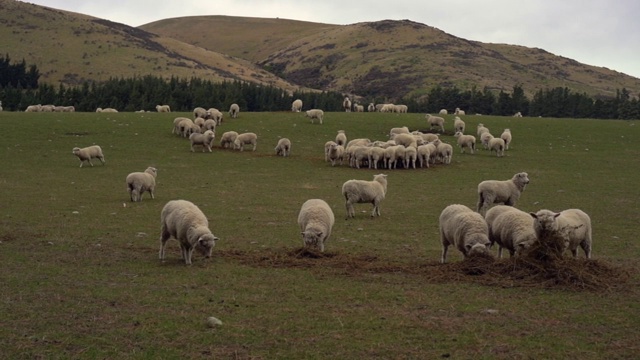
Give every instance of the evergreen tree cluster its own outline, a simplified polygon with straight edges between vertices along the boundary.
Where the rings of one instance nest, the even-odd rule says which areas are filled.
[[[38,87],[38,82],[40,75],[36,65],[30,65],[28,69],[26,62],[24,59],[20,62],[12,65],[10,57],[8,54],[4,57],[0,56],[0,89],[10,87],[24,89],[34,89]]]

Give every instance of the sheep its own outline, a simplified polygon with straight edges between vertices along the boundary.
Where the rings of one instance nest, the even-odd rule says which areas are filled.
[[[126,180],[127,188],[131,202],[138,202],[142,201],[142,195],[148,191],[152,199],[154,199],[154,192],[156,184],[157,169],[153,167],[149,167],[143,172],[134,172],[127,175]]]
[[[345,97],[342,105],[345,112],[351,112],[351,102],[349,98],[350,97]]]
[[[463,120],[456,116],[456,117],[454,120],[454,131],[464,133],[466,124],[465,123]]]
[[[205,148],[210,152],[212,152],[212,145],[215,138],[215,132],[211,130],[208,130],[201,134],[199,133],[192,133],[189,138],[191,145],[191,152],[194,152],[194,145],[202,145],[202,152],[205,152]]]
[[[411,168],[416,169],[417,152],[417,148],[414,146],[410,146],[405,148],[404,161],[404,167],[407,168]]]
[[[489,132],[489,129],[485,127],[482,123],[479,123],[477,126],[477,136],[480,137],[483,133],[488,132]]]
[[[376,110],[374,103],[370,103],[367,108],[368,112],[375,112]]]
[[[324,253],[325,243],[329,238],[335,221],[333,212],[328,204],[323,199],[309,199],[303,203],[298,216],[298,224],[300,228],[304,246],[315,246],[319,247],[320,251]]]
[[[406,147],[410,147],[411,146],[416,147],[418,146],[416,137],[413,135],[409,133],[404,133],[400,134],[397,134],[391,139],[395,141],[397,145],[402,145]],[[420,138],[421,145],[423,143],[422,138]]]
[[[332,145],[336,144],[337,146],[337,143],[333,141],[327,141],[324,146],[324,148],[325,162],[329,161],[329,151]]]
[[[364,164],[364,160],[369,161],[369,155],[371,147],[367,146],[354,146],[349,149],[348,155],[349,153],[350,165],[351,167],[355,167],[359,169],[361,164]]]
[[[54,112],[55,110],[55,105],[49,104],[47,105],[43,105],[40,110],[42,112]]]
[[[223,133],[220,140],[220,147],[225,148],[230,147],[228,148],[232,148],[237,136],[238,136],[238,133],[234,131],[228,131],[224,133]]]
[[[375,107],[375,111],[378,112],[382,112],[381,109],[382,111],[382,107],[386,104],[376,104]]]
[[[402,145],[394,145],[396,146],[391,146],[385,150],[385,161],[387,164],[387,168],[391,169],[395,169],[398,161],[400,161],[403,166],[406,152],[406,147]]]
[[[219,109],[213,108],[211,108],[207,110],[207,117],[206,115],[205,119],[208,118],[212,119],[217,122],[215,123],[218,125],[220,125],[222,123],[223,119],[223,113],[218,110]]]
[[[498,158],[504,156],[505,145],[505,141],[501,138],[491,138],[488,143],[488,146],[491,152],[495,151]]]
[[[457,143],[460,147],[461,148],[461,152],[464,153],[466,148],[470,149],[471,154],[474,154],[476,139],[473,135],[467,135],[461,134],[463,133],[459,131],[454,134],[454,137],[458,138],[457,139]]]
[[[202,130],[204,130],[204,126],[206,121],[209,120],[213,122],[215,125],[215,121],[210,119],[205,120],[205,119],[201,117],[197,117],[193,122],[195,124]],[[209,130],[213,130],[211,129],[206,129]]]
[[[357,112],[364,112],[364,107],[363,105],[355,104],[354,105],[354,111]]]
[[[207,116],[207,110],[201,107],[196,107],[195,109],[194,107],[193,113],[194,119],[199,117],[204,118],[208,117]]]
[[[190,201],[182,200],[170,200],[163,208],[161,212],[161,227],[159,259],[164,262],[166,245],[167,241],[172,237],[179,241],[183,259],[186,265],[191,265],[193,250],[197,249],[201,254],[207,258],[211,258],[212,250],[219,238],[212,234],[206,217],[198,207]]]
[[[75,107],[73,106],[63,106],[62,111],[65,112],[75,112]]]
[[[171,112],[170,107],[169,105],[156,105],[156,111],[159,112]]]
[[[369,149],[369,168],[372,169],[370,168],[378,169],[378,164],[381,160],[384,164],[385,157],[385,153],[386,149],[381,147],[374,146],[370,148]]]
[[[515,117],[522,117],[522,116],[521,112],[517,112],[512,116]]]
[[[335,162],[338,160],[340,161],[340,165],[342,165],[345,150],[343,146],[336,143],[334,143],[330,145],[327,155],[327,159],[331,161],[332,166],[335,166]]]
[[[344,130],[339,130],[337,134],[335,139],[335,143],[342,146],[345,146],[347,142],[347,139],[346,134]]]
[[[480,214],[484,214],[486,210],[491,204],[498,203],[503,203],[509,206],[515,206],[526,186],[530,181],[526,172],[515,173],[511,179],[502,181],[498,180],[486,180],[479,183],[477,188],[478,196],[477,210]]]
[[[314,119],[318,119],[320,124],[323,124],[323,118],[324,114],[323,110],[319,109],[312,109],[305,112],[305,116],[309,118],[310,118],[312,124],[314,123]]]
[[[429,115],[431,114],[426,114],[426,118],[430,128],[437,127],[444,133],[445,130],[444,125],[445,119],[441,117],[435,116]]]
[[[409,130],[407,126],[402,126],[404,127],[396,127],[391,129],[389,133],[389,136],[392,140],[396,134],[409,134]]]
[[[402,105],[402,104],[400,105],[394,105],[394,112],[399,113],[407,113],[408,111],[408,106],[406,105]]]
[[[386,104],[383,104],[379,111],[384,113],[389,112],[394,112],[395,110],[395,105],[390,103]]]
[[[448,110],[443,108],[439,111],[439,115],[446,115],[448,114]]]
[[[454,112],[454,115],[464,115],[466,114],[465,111],[460,109],[461,108],[456,108]]]
[[[257,147],[257,136],[256,134],[251,132],[247,132],[247,133],[238,134],[235,139],[233,145],[234,143],[234,149],[242,151],[244,150],[244,145],[252,145],[253,147],[253,151],[256,151]]]
[[[592,227],[589,215],[579,209],[567,209],[558,213],[544,209],[534,213],[529,213],[534,219],[533,225],[538,241],[552,236],[561,238],[564,242],[564,247],[561,251],[569,249],[575,259],[578,255],[578,245],[582,248],[587,259],[591,259],[592,243]]]
[[[441,263],[445,263],[449,246],[453,245],[461,252],[465,258],[478,254],[489,254],[487,246],[490,246],[487,223],[483,217],[466,206],[458,204],[454,204],[446,207],[441,213],[439,217],[439,230],[442,249]]]
[[[367,138],[356,138],[358,139],[353,139],[348,142],[345,148],[346,149],[350,148],[349,147],[358,145],[361,146],[367,146],[371,144],[371,140]]]
[[[291,112],[301,112],[303,105],[303,104],[302,100],[298,99],[292,102]]]
[[[453,147],[449,144],[445,143],[438,139],[438,140],[432,142],[436,147],[436,158],[438,158],[442,164],[450,164],[452,159],[453,153]]]
[[[504,140],[505,144],[505,150],[509,150],[509,146],[511,142],[512,138],[511,132],[510,129],[506,128],[503,132],[500,137],[501,138]]]
[[[234,119],[238,117],[240,110],[239,105],[235,103],[234,103],[230,105],[229,112],[229,116]]]
[[[494,137],[490,132],[486,131],[480,134],[480,140],[484,148],[484,149],[488,150],[489,148],[489,144],[490,140],[494,138]]]
[[[345,205],[347,212],[347,218],[355,218],[355,212],[353,204],[358,203],[373,203],[373,210],[370,217],[380,216],[380,202],[385,199],[387,188],[387,174],[378,174],[373,176],[373,181],[357,180],[349,180],[344,183],[342,187],[342,193],[345,198]]]
[[[194,123],[191,119],[187,118],[179,118],[180,120],[177,125],[177,129],[176,131],[183,137],[188,138],[191,134],[195,132],[199,132],[200,128],[199,126]],[[174,120],[175,122],[178,118],[177,118]]]
[[[429,165],[431,154],[435,152],[436,148],[434,144],[429,143],[422,145],[418,146],[417,151],[417,158],[419,162],[419,164],[421,168],[425,166],[425,164],[428,169]]]
[[[432,142],[440,138],[438,134],[430,133],[423,133],[419,131],[415,131],[411,133],[415,135],[419,135],[422,139],[424,143]]]
[[[116,113],[119,111],[113,108],[102,108],[98,107],[96,110],[96,112]],[[44,111],[43,109],[42,111]]]
[[[25,112],[40,112],[42,107],[42,105],[40,104],[36,105],[29,105],[25,110]]]
[[[210,130],[215,132],[217,125],[216,121],[212,119],[206,119],[203,124],[201,129],[205,131]],[[200,119],[202,118],[197,118]]]
[[[489,239],[491,244],[497,243],[499,247],[498,254],[498,258],[502,257],[503,248],[508,250],[511,257],[518,254],[527,249],[537,242],[537,237],[534,228],[534,219],[529,213],[522,211],[510,206],[500,205],[488,210],[485,219],[487,221],[489,232]],[[498,215],[493,215],[494,211]]]
[[[277,156],[281,155],[284,157],[286,157],[290,155],[291,145],[291,141],[287,138],[280,138],[278,142],[276,147],[275,148],[275,152]]]
[[[92,167],[94,167],[90,159],[97,158],[101,161],[103,165],[106,163],[101,147],[97,145],[87,147],[83,148],[75,147],[72,149],[72,153],[77,156],[80,161],[80,167],[82,167],[85,160],[89,162]]]

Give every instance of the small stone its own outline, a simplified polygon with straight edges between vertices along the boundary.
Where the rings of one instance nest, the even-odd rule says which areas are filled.
[[[207,326],[211,328],[218,326],[220,326],[223,324],[222,321],[212,316],[207,318]]]

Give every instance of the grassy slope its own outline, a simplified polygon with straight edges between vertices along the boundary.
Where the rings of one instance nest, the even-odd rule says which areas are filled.
[[[480,120],[495,133],[508,126],[514,134],[513,148],[501,160],[483,151],[473,156],[455,153],[453,164],[430,169],[386,171],[332,167],[323,161],[322,146],[341,128],[351,137],[381,138],[393,126],[425,127],[422,114],[327,113],[324,125],[312,125],[300,113],[242,113],[238,120],[225,122],[219,130],[254,131],[260,136],[257,152],[237,152],[215,149],[213,153],[190,153],[188,142],[169,133],[173,117],[187,114],[3,113],[0,120],[4,140],[0,154],[0,242],[3,325],[0,329],[0,345],[6,358],[158,358],[162,357],[309,358],[434,358],[448,355],[457,358],[632,358],[640,351],[634,331],[640,324],[638,274],[628,289],[599,293],[520,286],[517,279],[507,288],[482,285],[472,276],[450,276],[451,280],[434,281],[428,274],[450,268],[436,264],[440,254],[437,218],[442,209],[453,202],[474,206],[476,183],[486,179],[507,179],[517,171],[528,171],[531,181],[517,206],[524,210],[580,208],[592,215],[595,259],[637,269],[640,250],[637,240],[639,169],[632,163],[640,154],[637,122],[485,117],[466,117],[468,129],[473,130]],[[208,215],[214,234],[222,238],[209,261],[197,255],[191,268],[182,265],[176,243],[170,243],[164,265],[157,260],[160,209],[168,199],[191,199]],[[296,219],[300,205],[308,198],[324,198],[336,213],[336,225],[326,249],[334,258],[297,260],[288,253],[301,245]],[[350,178],[368,179],[379,171],[389,174],[388,196],[381,205],[381,218],[369,219],[370,205],[358,205],[356,219],[345,221],[340,186]],[[151,165],[158,167],[157,199],[130,204],[123,180],[128,173]],[[80,169],[70,148],[98,143],[104,148],[107,165]],[[293,139],[292,158],[277,158],[271,153],[280,135]],[[218,316],[225,324],[219,329],[209,329],[203,324],[207,316]],[[462,257],[455,249],[449,257],[454,266]],[[367,271],[367,266],[383,268],[388,264],[390,270]],[[407,271],[392,270],[394,264]]]

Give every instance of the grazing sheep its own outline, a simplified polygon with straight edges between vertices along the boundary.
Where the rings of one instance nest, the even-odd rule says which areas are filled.
[[[167,241],[172,237],[179,241],[183,259],[187,265],[191,265],[193,250],[197,249],[201,254],[207,258],[211,258],[212,250],[219,238],[213,235],[209,228],[208,220],[199,208],[191,202],[184,200],[170,200],[163,208],[161,212],[161,227],[159,259],[164,261],[166,245]]]
[[[204,130],[204,126],[206,121],[209,120],[213,122],[215,125],[215,121],[211,119],[204,120],[206,119],[199,117],[198,117],[192,122],[195,124],[202,130],[200,131]]]
[[[215,120],[217,125],[221,124],[223,120],[223,113],[217,109],[215,108],[211,108],[207,110],[207,115],[205,119],[209,118],[214,120],[214,122]]]
[[[512,116],[515,117],[522,117],[522,116],[521,112],[517,112]]]
[[[417,152],[417,148],[414,146],[410,146],[405,148],[404,161],[404,168],[411,168],[416,169]]]
[[[72,149],[72,153],[77,156],[80,161],[80,167],[82,167],[85,160],[89,162],[89,164],[93,167],[91,160],[93,158],[98,158],[102,163],[104,165],[106,161],[105,160],[101,147],[97,145],[87,147],[83,148],[75,147]]]
[[[376,110],[374,103],[370,103],[367,108],[368,112],[375,112]]]
[[[332,166],[335,166],[335,162],[339,160],[340,161],[340,165],[342,165],[345,150],[343,146],[336,143],[331,143],[327,155],[328,160],[331,161]]]
[[[385,104],[376,104],[375,107],[375,111],[377,112],[381,112],[382,108]]]
[[[189,138],[191,145],[191,152],[194,152],[194,145],[198,145],[202,146],[202,152],[205,152],[205,148],[210,152],[212,152],[212,148],[213,142],[215,138],[215,132],[211,130],[208,130],[201,134],[199,133],[192,133]]]
[[[277,156],[281,155],[284,157],[286,157],[290,155],[291,145],[291,141],[287,138],[280,138],[278,142],[276,147],[275,148],[275,152]]]
[[[207,110],[201,107],[195,107],[193,111],[194,119],[199,117],[204,118],[208,117],[207,116]]]
[[[319,109],[312,109],[305,112],[305,116],[311,119],[311,120],[312,125],[314,123],[314,119],[318,119],[320,124],[323,124],[323,118],[324,114],[323,110]]]
[[[325,162],[329,161],[329,151],[332,145],[336,144],[337,146],[337,143],[333,141],[327,141],[324,146],[324,148]]]
[[[355,103],[353,107],[355,112],[364,112],[364,106],[362,105],[356,104]]]
[[[374,147],[369,148],[368,158],[369,164],[369,168],[378,169],[378,163],[382,162],[382,166],[384,166],[385,157],[385,153],[386,149],[381,147],[376,146],[372,146]]]
[[[25,110],[25,112],[40,112],[42,107],[42,105],[40,104],[36,105],[29,105]]]
[[[394,112],[399,113],[407,113],[408,111],[408,106],[406,105],[401,104],[399,105],[394,105]]]
[[[118,112],[119,111],[113,108],[102,108],[98,107],[95,112],[116,113]],[[46,110],[42,110],[40,111],[44,111]]]
[[[448,114],[448,110],[443,108],[443,110],[442,108],[439,112],[439,115],[446,115]]]
[[[438,139],[431,143],[436,146],[436,158],[443,164],[450,164],[452,159],[453,153],[453,148],[449,143],[445,143]]]
[[[323,253],[325,243],[330,237],[332,228],[335,222],[335,218],[333,212],[328,204],[324,200],[318,199],[308,199],[301,207],[298,217],[298,223],[300,227],[304,246],[317,246]]]
[[[228,131],[224,133],[223,133],[220,140],[220,146],[223,148],[228,148],[226,147],[232,148],[235,141],[238,135],[238,133],[234,131]]]
[[[345,97],[342,105],[345,112],[351,112],[351,105],[352,105],[350,100],[349,97]]]
[[[487,132],[483,132],[480,136],[480,140],[482,144],[484,149],[488,150],[489,148],[489,144],[490,140],[494,138],[494,137],[490,132],[486,131]]]
[[[349,157],[350,167],[354,167],[359,169],[361,164],[365,165],[365,161],[369,161],[369,155],[371,147],[367,146],[354,146],[349,148]]]
[[[40,110],[42,112],[54,112],[55,110],[55,105],[49,104],[47,105],[43,105]]]
[[[347,142],[347,139],[346,134],[344,130],[339,130],[337,134],[335,139],[335,143],[342,146],[345,146]]]
[[[391,113],[395,111],[395,105],[390,103],[386,104],[382,104],[384,105],[380,108],[380,112],[386,113],[389,112]]]
[[[562,252],[568,248],[575,259],[578,255],[577,247],[580,246],[583,250],[587,259],[591,259],[592,243],[592,229],[590,217],[583,211],[579,209],[567,209],[558,213],[544,209],[534,213],[529,213],[534,219],[534,228],[536,235],[539,240],[553,236],[559,237],[564,240],[564,246]]]
[[[206,119],[203,124],[202,126],[202,130],[205,131],[210,130],[215,132],[217,125],[216,121],[212,119]],[[199,118],[195,120],[202,119],[203,118]]]
[[[431,154],[436,152],[436,146],[431,143],[430,143],[418,146],[417,151],[417,158],[419,162],[419,164],[421,168],[425,166],[425,164],[428,169],[429,165]]]
[[[400,134],[408,134],[410,133],[408,127],[404,126],[402,127],[396,127],[391,129],[389,133],[390,140],[391,139],[393,139],[395,135]]]
[[[154,192],[156,184],[157,169],[153,167],[149,167],[143,172],[134,172],[127,175],[126,180],[128,193],[132,202],[138,202],[142,201],[142,195],[148,191],[152,199],[154,199]]]
[[[392,140],[396,142],[397,145],[402,145],[406,147],[410,147],[411,146],[416,147],[418,146],[416,137],[413,135],[409,133],[404,133],[400,134],[395,134],[395,136],[393,136]],[[422,139],[420,137],[421,143],[423,143]]]
[[[179,118],[181,119],[178,123],[177,127],[177,131],[182,135],[182,137],[188,138],[192,133],[196,132],[200,133],[200,127],[194,123],[191,119],[187,118]]]
[[[156,111],[159,112],[171,112],[170,107],[169,105],[156,105]]]
[[[491,138],[488,143],[488,146],[491,152],[495,151],[498,158],[504,156],[505,145],[505,141],[501,138]]]
[[[349,180],[344,183],[342,187],[342,193],[345,198],[345,205],[347,212],[347,219],[355,217],[355,212],[353,204],[358,203],[372,203],[373,205],[372,217],[381,215],[379,210],[380,202],[385,199],[387,188],[387,174],[378,174],[373,176],[373,181],[357,180]]]
[[[445,263],[449,246],[453,245],[461,252],[465,258],[477,254],[489,254],[487,246],[490,246],[487,223],[483,217],[466,206],[458,204],[454,204],[446,207],[441,213],[439,219],[439,226],[440,238],[442,245],[442,250],[441,263]]]
[[[500,138],[504,140],[505,144],[505,150],[509,150],[509,146],[511,142],[512,138],[511,132],[510,129],[506,128],[508,129],[504,129],[503,133],[501,134]]]
[[[485,127],[482,123],[479,123],[477,126],[477,136],[479,136],[480,137],[483,133],[488,132],[489,132],[489,129]]]
[[[511,179],[502,181],[496,180],[485,180],[478,184],[478,197],[477,210],[480,214],[484,214],[487,208],[494,203],[503,203],[509,206],[515,206],[521,194],[524,190],[526,186],[530,181],[526,172],[522,172],[514,175]]]
[[[456,108],[454,112],[454,115],[465,115],[465,111],[460,109],[461,108]]]
[[[234,149],[238,150],[243,151],[245,145],[252,145],[253,147],[253,151],[256,151],[257,147],[257,136],[256,134],[251,132],[247,132],[247,133],[238,134],[235,139],[233,145],[234,143]]]
[[[229,112],[229,116],[234,119],[238,117],[240,110],[239,105],[235,103],[234,103],[230,105]]]
[[[457,138],[457,143],[460,147],[461,148],[461,152],[464,153],[466,148],[470,149],[471,154],[474,154],[476,139],[473,135],[467,135],[461,134],[463,133],[459,131],[453,136]]]
[[[415,131],[411,133],[419,136],[422,138],[424,144],[425,143],[432,142],[439,139],[439,134],[429,133],[423,133],[419,131]]]
[[[298,99],[292,102],[291,112],[301,112],[303,105],[303,104],[302,100]]]
[[[455,132],[459,132],[464,133],[466,124],[465,123],[463,120],[456,116],[456,117],[454,120],[454,128]]]
[[[444,133],[445,131],[444,125],[445,119],[441,117],[435,116],[429,115],[431,114],[426,114],[426,118],[430,128],[437,127]]]
[[[180,123],[184,120],[191,120],[185,117],[176,117],[173,122],[173,125],[172,134],[182,134],[182,130],[180,127]]]
[[[371,144],[371,140],[367,138],[356,138],[358,139],[353,139],[348,142],[346,147],[344,148],[347,149],[352,146],[368,146]]]
[[[499,205],[501,208],[495,211],[500,213],[496,216],[491,214],[498,206],[488,210],[486,218],[489,229],[489,237],[491,244],[497,243],[499,247],[498,254],[498,258],[502,257],[503,248],[508,250],[511,257],[529,248],[538,241],[534,228],[534,218],[528,213],[509,206]],[[491,219],[491,224],[487,219]],[[509,210],[503,210],[503,207]]]

